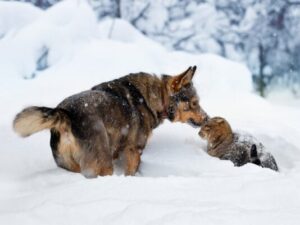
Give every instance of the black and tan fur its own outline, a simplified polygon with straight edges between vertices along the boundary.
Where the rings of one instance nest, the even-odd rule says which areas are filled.
[[[111,175],[113,171],[113,159],[119,158],[119,153],[124,153],[125,159],[125,175],[134,175],[138,169],[141,154],[153,129],[157,127],[166,118],[173,122],[178,121],[198,126],[207,118],[206,114],[199,105],[199,100],[192,82],[196,67],[191,67],[182,73],[176,76],[163,75],[161,78],[145,73],[130,74],[115,80],[100,84],[87,91],[69,97],[62,101],[56,108],[38,107],[28,107],[18,114],[13,122],[14,130],[23,137],[27,136],[44,129],[51,129],[50,143],[54,158],[58,166],[74,172],[80,172],[87,177],[95,177],[99,175]]]
[[[229,160],[233,162],[235,166],[241,166],[247,163],[252,163],[263,167],[272,169],[278,172],[278,168],[274,157],[269,153],[264,151],[264,146],[260,143],[255,140],[252,136],[248,135],[242,135],[238,133],[234,133],[231,128],[229,124],[224,118],[218,117],[213,117],[215,118],[208,119],[203,125],[199,133],[200,137],[204,138],[208,142],[207,153],[212,156],[225,160]]]

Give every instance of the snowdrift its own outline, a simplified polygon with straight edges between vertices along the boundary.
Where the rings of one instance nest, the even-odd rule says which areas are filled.
[[[3,37],[0,41],[0,91],[2,112],[0,119],[0,180],[0,224],[107,224],[205,224],[298,224],[300,219],[300,125],[300,108],[276,105],[259,97],[253,92],[250,73],[245,66],[211,54],[195,55],[182,52],[170,52],[162,46],[147,38],[124,20],[108,20],[97,22],[93,12],[85,1],[62,1],[44,12],[26,4],[0,3],[0,16],[1,20],[0,32]],[[167,121],[155,131],[144,152],[140,169],[136,177],[123,177],[120,163],[116,162],[116,170],[114,176],[88,180],[78,174],[70,173],[56,167],[49,146],[49,131],[41,132],[27,139],[21,139],[12,132],[11,124],[15,114],[24,107],[30,105],[41,105],[53,107],[67,96],[90,88],[98,83],[116,78],[129,73],[142,71],[158,74],[177,74],[191,65],[198,65],[198,70],[194,79],[200,98],[200,104],[212,116],[218,115],[227,118],[234,129],[247,131],[263,142],[266,147],[275,157],[280,168],[280,173],[250,165],[237,168],[230,162],[209,157],[205,151],[205,142],[198,137],[198,130],[183,124],[172,124]],[[18,15],[15,20],[9,23],[1,22],[13,17],[14,13]]]

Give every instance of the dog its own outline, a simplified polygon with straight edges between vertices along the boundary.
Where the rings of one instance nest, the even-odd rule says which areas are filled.
[[[199,99],[193,85],[192,80],[196,70],[196,65],[176,76],[163,75],[160,77],[143,72],[132,74],[107,82],[102,83],[89,90],[76,94],[65,99],[55,108],[31,106],[18,113],[13,122],[14,131],[24,138],[45,129],[50,129],[51,135],[50,144],[55,162],[60,167],[73,172],[79,172],[88,178],[113,174],[113,160],[119,158],[119,153],[123,153],[125,161],[125,175],[134,175],[138,169],[142,152],[153,129],[162,123],[165,118],[173,122],[179,122],[188,123],[194,126],[200,126],[207,117],[207,113],[199,106]]]
[[[276,162],[273,156],[269,153],[265,151],[265,147],[252,136],[233,132],[228,122],[223,118],[219,117],[215,117],[207,120],[203,125],[199,133],[200,137],[208,141],[208,145],[207,152],[210,156],[216,157],[224,160],[228,160],[232,161],[235,166],[241,166],[247,163],[252,163],[260,166],[265,168],[269,168],[273,170],[278,171],[278,167]]]

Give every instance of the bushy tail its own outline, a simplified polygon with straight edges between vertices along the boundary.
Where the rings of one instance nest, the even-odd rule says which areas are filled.
[[[34,133],[38,132],[45,129],[58,128],[64,125],[69,124],[69,118],[65,112],[61,109],[42,107],[33,106],[24,109],[18,114],[16,116],[13,122],[13,127],[15,132],[19,134],[20,136],[25,137],[29,136]]]

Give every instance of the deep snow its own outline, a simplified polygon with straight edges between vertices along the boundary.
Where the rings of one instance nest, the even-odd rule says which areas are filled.
[[[182,52],[170,52],[160,45],[145,37],[124,21],[116,20],[111,35],[110,31],[113,21],[108,20],[97,23],[92,10],[82,1],[69,0],[58,4],[44,12],[24,4],[17,3],[19,18],[27,18],[25,24],[17,21],[8,27],[0,27],[0,31],[5,33],[0,42],[0,96],[1,106],[0,129],[0,224],[171,224],[297,224],[300,220],[300,104],[284,105],[268,101],[259,97],[252,91],[250,71],[242,65],[211,54],[195,55]],[[197,129],[178,123],[172,124],[167,121],[155,130],[144,152],[139,173],[134,177],[123,177],[121,166],[117,162],[114,176],[89,180],[80,175],[57,168],[53,160],[49,144],[49,132],[45,131],[22,140],[12,130],[12,121],[16,113],[24,107],[30,105],[41,105],[53,107],[67,96],[90,88],[96,84],[133,72],[142,71],[159,74],[177,74],[191,65],[198,65],[198,70],[194,82],[199,94],[201,106],[212,116],[218,115],[227,118],[234,129],[247,131],[259,139],[274,156],[280,169],[279,173],[250,164],[236,169],[230,161],[222,161],[205,154],[205,142],[199,138]],[[15,3],[0,2],[0,12],[6,11],[6,15],[0,14],[1,21],[15,13]],[[49,49],[44,70],[38,70],[37,62],[45,49]]]

